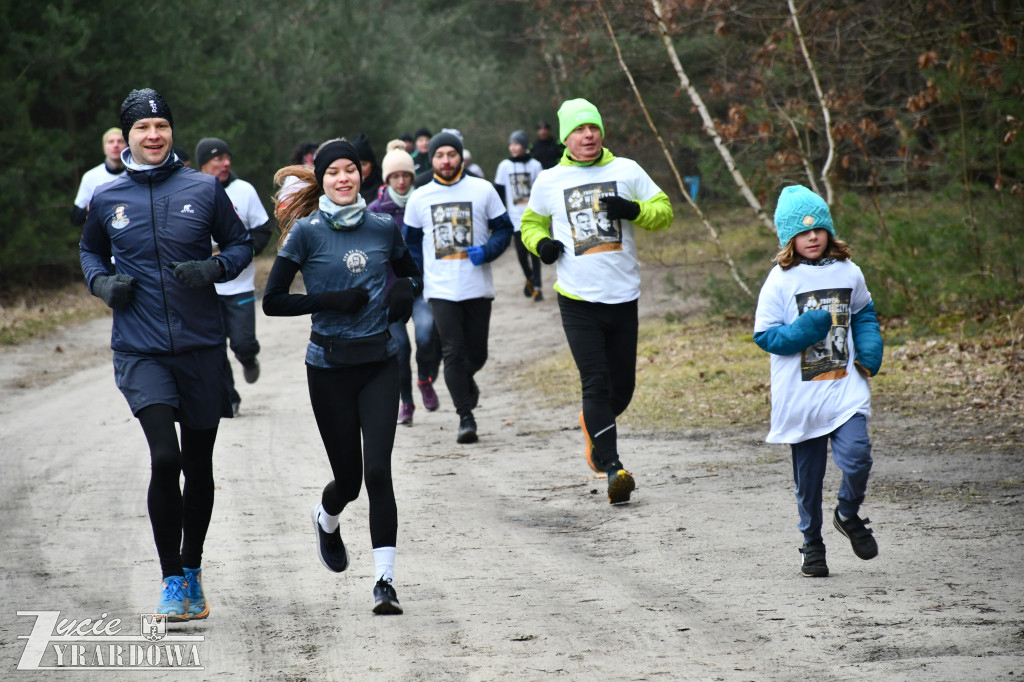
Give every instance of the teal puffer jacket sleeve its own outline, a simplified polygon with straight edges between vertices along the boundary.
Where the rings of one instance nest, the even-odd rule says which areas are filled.
[[[861,311],[853,315],[851,319],[851,329],[855,352],[855,363],[861,373],[870,376],[876,375],[880,369],[883,357],[883,341],[873,302],[869,302]]]
[[[800,352],[825,338],[831,328],[832,320],[831,315],[828,311],[821,309],[807,311],[801,315],[792,323],[788,325],[780,325],[754,334],[753,339],[757,345],[767,352],[777,355],[792,355]]]

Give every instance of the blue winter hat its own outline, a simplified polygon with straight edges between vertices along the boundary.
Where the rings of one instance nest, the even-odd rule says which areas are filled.
[[[778,234],[780,246],[786,246],[793,237],[802,232],[812,229],[826,229],[834,238],[836,234],[828,206],[820,196],[802,185],[792,185],[784,188],[780,194],[774,216],[774,221]]]

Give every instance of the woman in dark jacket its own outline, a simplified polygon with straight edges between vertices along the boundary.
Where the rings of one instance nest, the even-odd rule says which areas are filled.
[[[347,140],[330,140],[318,149],[313,165],[281,168],[276,177],[296,176],[305,183],[279,212],[282,234],[278,255],[270,274],[262,304],[266,315],[312,315],[312,331],[305,356],[311,404],[335,478],[327,484],[312,516],[320,561],[332,572],[342,572],[348,567],[348,554],[340,536],[339,517],[346,505],[357,498],[364,478],[369,499],[370,533],[376,569],[374,614],[398,614],[402,611],[392,583],[397,531],[397,511],[391,476],[391,455],[395,437],[398,390],[397,344],[387,330],[389,322],[409,319],[415,294],[422,291],[422,277],[392,217],[368,212],[361,191],[360,155]],[[297,272],[302,271],[306,294],[288,293]],[[389,266],[397,278],[387,290]]]

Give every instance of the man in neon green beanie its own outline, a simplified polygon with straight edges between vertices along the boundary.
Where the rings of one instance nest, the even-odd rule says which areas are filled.
[[[622,465],[617,448],[616,417],[627,408],[635,387],[640,273],[634,234],[635,227],[651,230],[666,229],[671,223],[674,215],[668,197],[635,161],[616,157],[603,146],[605,128],[598,107],[585,99],[566,100],[558,110],[559,138],[567,146],[559,164],[542,172],[535,182],[520,225],[523,244],[546,264],[558,262],[557,295],[563,328],[581,376],[583,409],[580,418],[587,464],[595,471],[607,472],[609,503],[628,502],[636,481]],[[602,230],[582,229],[582,225],[602,225]]]

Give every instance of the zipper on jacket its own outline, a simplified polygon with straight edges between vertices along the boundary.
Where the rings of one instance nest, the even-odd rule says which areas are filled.
[[[175,354],[174,344],[169,316],[169,308],[165,283],[163,265],[158,240],[154,201],[152,186],[152,177],[147,177],[150,193],[151,219],[154,242],[154,254],[155,252],[160,278],[162,299],[163,299],[165,322],[167,328],[169,345],[171,355]]]

